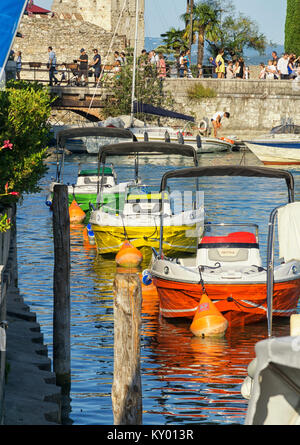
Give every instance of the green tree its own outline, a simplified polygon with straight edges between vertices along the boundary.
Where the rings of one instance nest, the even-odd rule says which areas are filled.
[[[120,72],[111,79],[107,79],[107,86],[110,90],[112,94],[108,96],[103,109],[103,113],[105,117],[111,116],[114,117],[121,115],[126,115],[130,114],[131,110],[132,82],[133,78],[133,64],[129,59],[129,63],[122,67]],[[163,93],[162,82],[157,76],[156,69],[150,65],[138,64],[136,79],[135,96],[138,101],[160,107],[171,107],[173,104],[173,99],[170,93]],[[141,120],[144,116],[140,116]]]
[[[287,0],[287,7],[285,27],[285,51],[289,53],[294,53],[300,56],[300,25],[299,27],[300,19],[300,0]]]
[[[177,53],[184,49],[188,46],[188,40],[185,35],[185,31],[173,27],[168,30],[168,31],[161,35],[164,46],[169,50],[171,50]]]
[[[216,56],[220,49],[224,48],[225,57],[229,57],[232,58],[242,56],[246,48],[251,48],[257,51],[261,54],[263,54],[266,48],[267,42],[265,35],[260,32],[256,22],[245,16],[239,13],[237,15],[231,2],[225,2],[223,8],[222,15],[222,19],[219,25],[217,35],[211,39],[207,38],[207,39],[212,55]]]
[[[192,40],[195,44],[197,34],[198,47],[197,54],[197,63],[202,65],[203,62],[204,52],[205,39],[216,40],[219,29],[221,8],[218,1],[214,0],[206,0],[196,3],[193,8]],[[186,25],[186,30],[185,28],[184,38],[188,40],[190,35],[191,30],[190,15],[189,13],[184,13],[181,18],[185,21]]]
[[[47,168],[44,162],[47,155],[46,151],[49,138],[49,129],[48,120],[50,116],[51,108],[51,98],[48,89],[33,84],[29,84],[25,82],[17,82],[9,81],[6,89],[0,92],[0,145],[5,141],[10,141],[6,145],[0,152],[0,195],[6,194],[6,196],[1,196],[0,203],[5,204],[12,196],[5,193],[15,192],[21,194],[39,191],[38,182],[45,173]]]

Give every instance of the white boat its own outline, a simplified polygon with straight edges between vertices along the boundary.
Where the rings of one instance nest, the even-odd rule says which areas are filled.
[[[284,126],[279,126],[273,129],[269,135],[258,138],[251,141],[244,141],[249,150],[261,161],[266,165],[295,165],[300,164],[300,131],[298,126],[290,125],[286,125]]]
[[[248,375],[245,380],[241,390],[243,396],[249,400],[246,418],[245,425],[300,425],[300,336],[291,332],[290,336],[266,339],[259,342],[255,345],[256,357],[248,366]],[[299,317],[298,314],[292,317]]]
[[[259,245],[258,226],[249,223],[233,224],[205,224],[204,236],[195,243],[193,256],[186,258],[178,256],[165,257],[162,242],[158,253],[156,253],[149,272],[160,298],[160,310],[163,317],[170,318],[193,318],[196,314],[200,299],[204,289],[212,302],[228,321],[229,326],[234,327],[267,319],[272,330],[272,316],[288,317],[297,311],[297,305],[300,294],[300,228],[297,224],[300,212],[300,203],[294,203],[294,182],[292,174],[288,171],[259,167],[229,166],[217,166],[215,167],[201,167],[171,171],[164,174],[161,184],[161,194],[167,187],[167,181],[171,179],[176,181],[180,178],[195,178],[215,176],[230,176],[259,177],[285,179],[288,190],[288,204],[272,211],[269,223],[268,251],[267,267],[263,267]],[[274,255],[274,230],[276,216],[281,219],[278,228],[279,250],[281,263],[273,269]],[[161,231],[163,240],[164,228],[162,224]]]
[[[146,126],[144,127],[130,127],[129,129],[136,137],[138,141],[147,141],[162,142],[167,141],[173,143],[187,144],[193,146],[197,152],[197,154],[210,153],[222,152],[231,150],[234,144],[234,141],[230,141],[226,139],[200,136],[201,135],[193,136],[192,133],[174,129],[170,127]]]
[[[56,134],[58,148],[59,147],[63,147],[73,154],[83,154],[98,155],[100,149],[103,145],[122,143],[120,142],[136,141],[135,137],[131,131],[123,128],[96,126],[95,125],[91,126],[86,125],[84,126],[69,128],[62,130]]]
[[[88,212],[92,206],[96,206],[97,196],[101,185],[103,190],[102,202],[108,205],[112,202],[114,203],[119,194],[124,194],[126,188],[130,182],[118,183],[116,174],[113,164],[102,166],[97,163],[80,166],[76,180],[73,184],[68,184],[68,193],[69,205],[74,199],[84,212]],[[51,208],[54,186],[63,183],[64,179],[65,149],[68,143],[72,138],[89,140],[91,138],[96,141],[94,144],[97,154],[102,145],[103,139],[108,143],[115,140],[118,129],[84,126],[86,127],[75,127],[62,130],[57,133],[57,163],[56,178],[51,182],[45,204]],[[121,140],[131,140],[130,134],[125,132],[128,137]],[[99,145],[98,136],[100,139],[100,147]]]
[[[162,216],[161,207],[163,201],[164,211],[165,236],[164,245],[165,251],[170,254],[178,252],[189,252],[190,244],[194,242],[193,233],[200,226],[203,230],[204,216],[203,206],[191,205],[190,209],[176,212],[171,204],[171,198],[169,194],[162,195],[139,180],[139,164],[141,157],[155,156],[155,163],[162,161],[158,157],[168,156],[191,159],[194,165],[198,165],[197,154],[193,147],[188,145],[154,142],[134,142],[106,146],[102,148],[99,163],[104,166],[106,158],[112,156],[125,157],[125,162],[135,161],[135,174],[134,183],[126,188],[123,203],[118,203],[118,209],[114,210],[104,205],[98,205],[96,210],[91,211],[90,220],[96,241],[98,253],[102,255],[115,254],[119,251],[124,241],[129,240],[134,246],[143,250],[143,254],[151,257],[152,247],[158,249],[160,241],[160,220]],[[98,202],[102,202],[102,188],[99,194]]]

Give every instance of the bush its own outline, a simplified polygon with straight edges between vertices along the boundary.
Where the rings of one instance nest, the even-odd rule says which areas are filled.
[[[14,198],[9,192],[13,191],[21,195],[24,193],[30,193],[39,191],[38,182],[47,170],[44,160],[46,156],[47,145],[49,140],[49,132],[50,128],[47,122],[50,116],[51,108],[51,98],[48,90],[39,85],[27,83],[23,81],[19,82],[12,81],[7,83],[7,88],[0,92],[0,146],[6,141],[0,152],[0,195],[6,194],[1,196],[0,203],[4,205],[12,201]]]
[[[187,94],[189,99],[192,100],[197,100],[205,98],[212,98],[216,97],[216,91],[208,87],[204,87],[201,83],[197,83],[192,86],[192,87],[188,89]]]

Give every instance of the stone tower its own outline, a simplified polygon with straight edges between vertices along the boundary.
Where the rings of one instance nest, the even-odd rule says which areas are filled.
[[[134,47],[136,12],[136,0],[53,0],[52,11],[59,14],[64,14],[73,15],[80,14],[85,22],[89,22],[102,28],[108,32],[113,33],[116,31],[117,35],[125,35],[127,40],[127,46]],[[144,0],[139,0],[139,21],[138,44],[139,53],[144,46]],[[125,6],[123,14],[120,21],[119,18],[125,4]],[[116,28],[119,21],[118,29]]]

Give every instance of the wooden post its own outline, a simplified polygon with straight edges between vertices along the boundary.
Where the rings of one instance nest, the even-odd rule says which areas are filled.
[[[140,341],[141,319],[142,293],[140,279],[137,274],[131,274],[127,273],[123,274],[117,273],[114,282],[114,376],[112,390],[112,399],[114,419],[114,425],[142,425],[142,397],[140,367]]]
[[[68,190],[66,185],[54,185],[53,208],[53,225],[54,247],[54,268],[53,285],[54,299],[53,322],[53,365],[58,385],[65,386],[70,384],[70,288],[70,223],[68,207]]]

